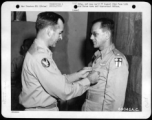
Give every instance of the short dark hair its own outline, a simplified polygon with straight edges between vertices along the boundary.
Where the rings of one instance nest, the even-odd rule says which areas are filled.
[[[41,12],[43,13],[39,13],[36,21],[36,27],[35,25],[36,29],[37,32],[42,29],[49,25],[52,26],[56,25],[58,21],[58,19],[61,19],[64,24],[64,20],[63,17],[58,14],[57,14],[53,12]]]
[[[32,38],[28,38],[24,40],[22,46],[25,46],[29,48],[32,44],[34,40],[33,36]]]
[[[92,22],[92,25],[98,22],[102,23],[101,24],[100,28],[101,26],[101,28],[109,30],[113,36],[114,28],[114,21],[110,19],[106,18],[100,18]]]

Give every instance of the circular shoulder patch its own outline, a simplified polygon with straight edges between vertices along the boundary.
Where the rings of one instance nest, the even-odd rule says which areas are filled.
[[[43,58],[41,61],[41,64],[45,67],[49,67],[50,65],[50,63],[47,58]]]

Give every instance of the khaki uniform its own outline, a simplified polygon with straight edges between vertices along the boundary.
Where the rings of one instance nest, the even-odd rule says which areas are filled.
[[[59,98],[63,100],[68,100],[75,97],[82,95],[89,87],[90,85],[90,81],[86,78],[80,81],[74,83],[70,83],[66,78],[66,75],[62,75],[60,71],[52,58],[52,53],[45,45],[42,41],[36,40],[35,41],[27,53],[23,64],[22,73],[22,87],[23,85],[22,91],[19,97],[20,103],[26,108],[33,110],[33,108],[43,108],[42,111],[46,107],[57,103],[57,99]],[[51,108],[51,109],[58,110],[58,109]]]
[[[89,89],[87,92],[86,100],[82,107],[82,110],[85,111],[121,111],[123,108],[124,103],[127,84],[128,78],[128,64],[126,59],[124,55],[115,48],[114,43],[107,48],[102,51],[97,51],[94,56],[95,58],[91,66],[95,71],[99,71],[100,73],[100,78],[99,82],[95,85],[89,88]]]

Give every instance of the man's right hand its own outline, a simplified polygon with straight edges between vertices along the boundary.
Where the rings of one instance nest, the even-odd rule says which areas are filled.
[[[87,77],[89,80],[91,84],[96,84],[99,80],[100,72],[96,71],[92,71]]]

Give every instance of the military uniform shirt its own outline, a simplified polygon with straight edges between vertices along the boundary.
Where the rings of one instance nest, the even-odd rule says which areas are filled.
[[[93,70],[101,72],[100,73],[100,78],[99,82],[95,85],[89,88],[87,95],[86,101],[83,106],[82,109],[82,110],[87,111],[121,111],[123,108],[124,103],[125,99],[125,94],[127,85],[128,77],[128,64],[126,59],[124,55],[115,48],[114,44],[111,45],[102,51],[96,51],[94,57],[96,58],[91,65]]]
[[[57,102],[58,97],[59,98],[63,100],[68,100],[75,97],[79,96],[85,92],[88,88],[90,84],[90,81],[86,78],[80,81],[73,83],[69,83],[69,82],[64,75],[63,76],[52,58],[52,52],[47,48],[43,42],[37,39],[36,39],[27,53],[23,64],[22,73],[22,87],[23,85],[22,91],[19,97],[20,102],[23,106],[27,108],[40,106],[44,107],[52,104],[56,102]]]

